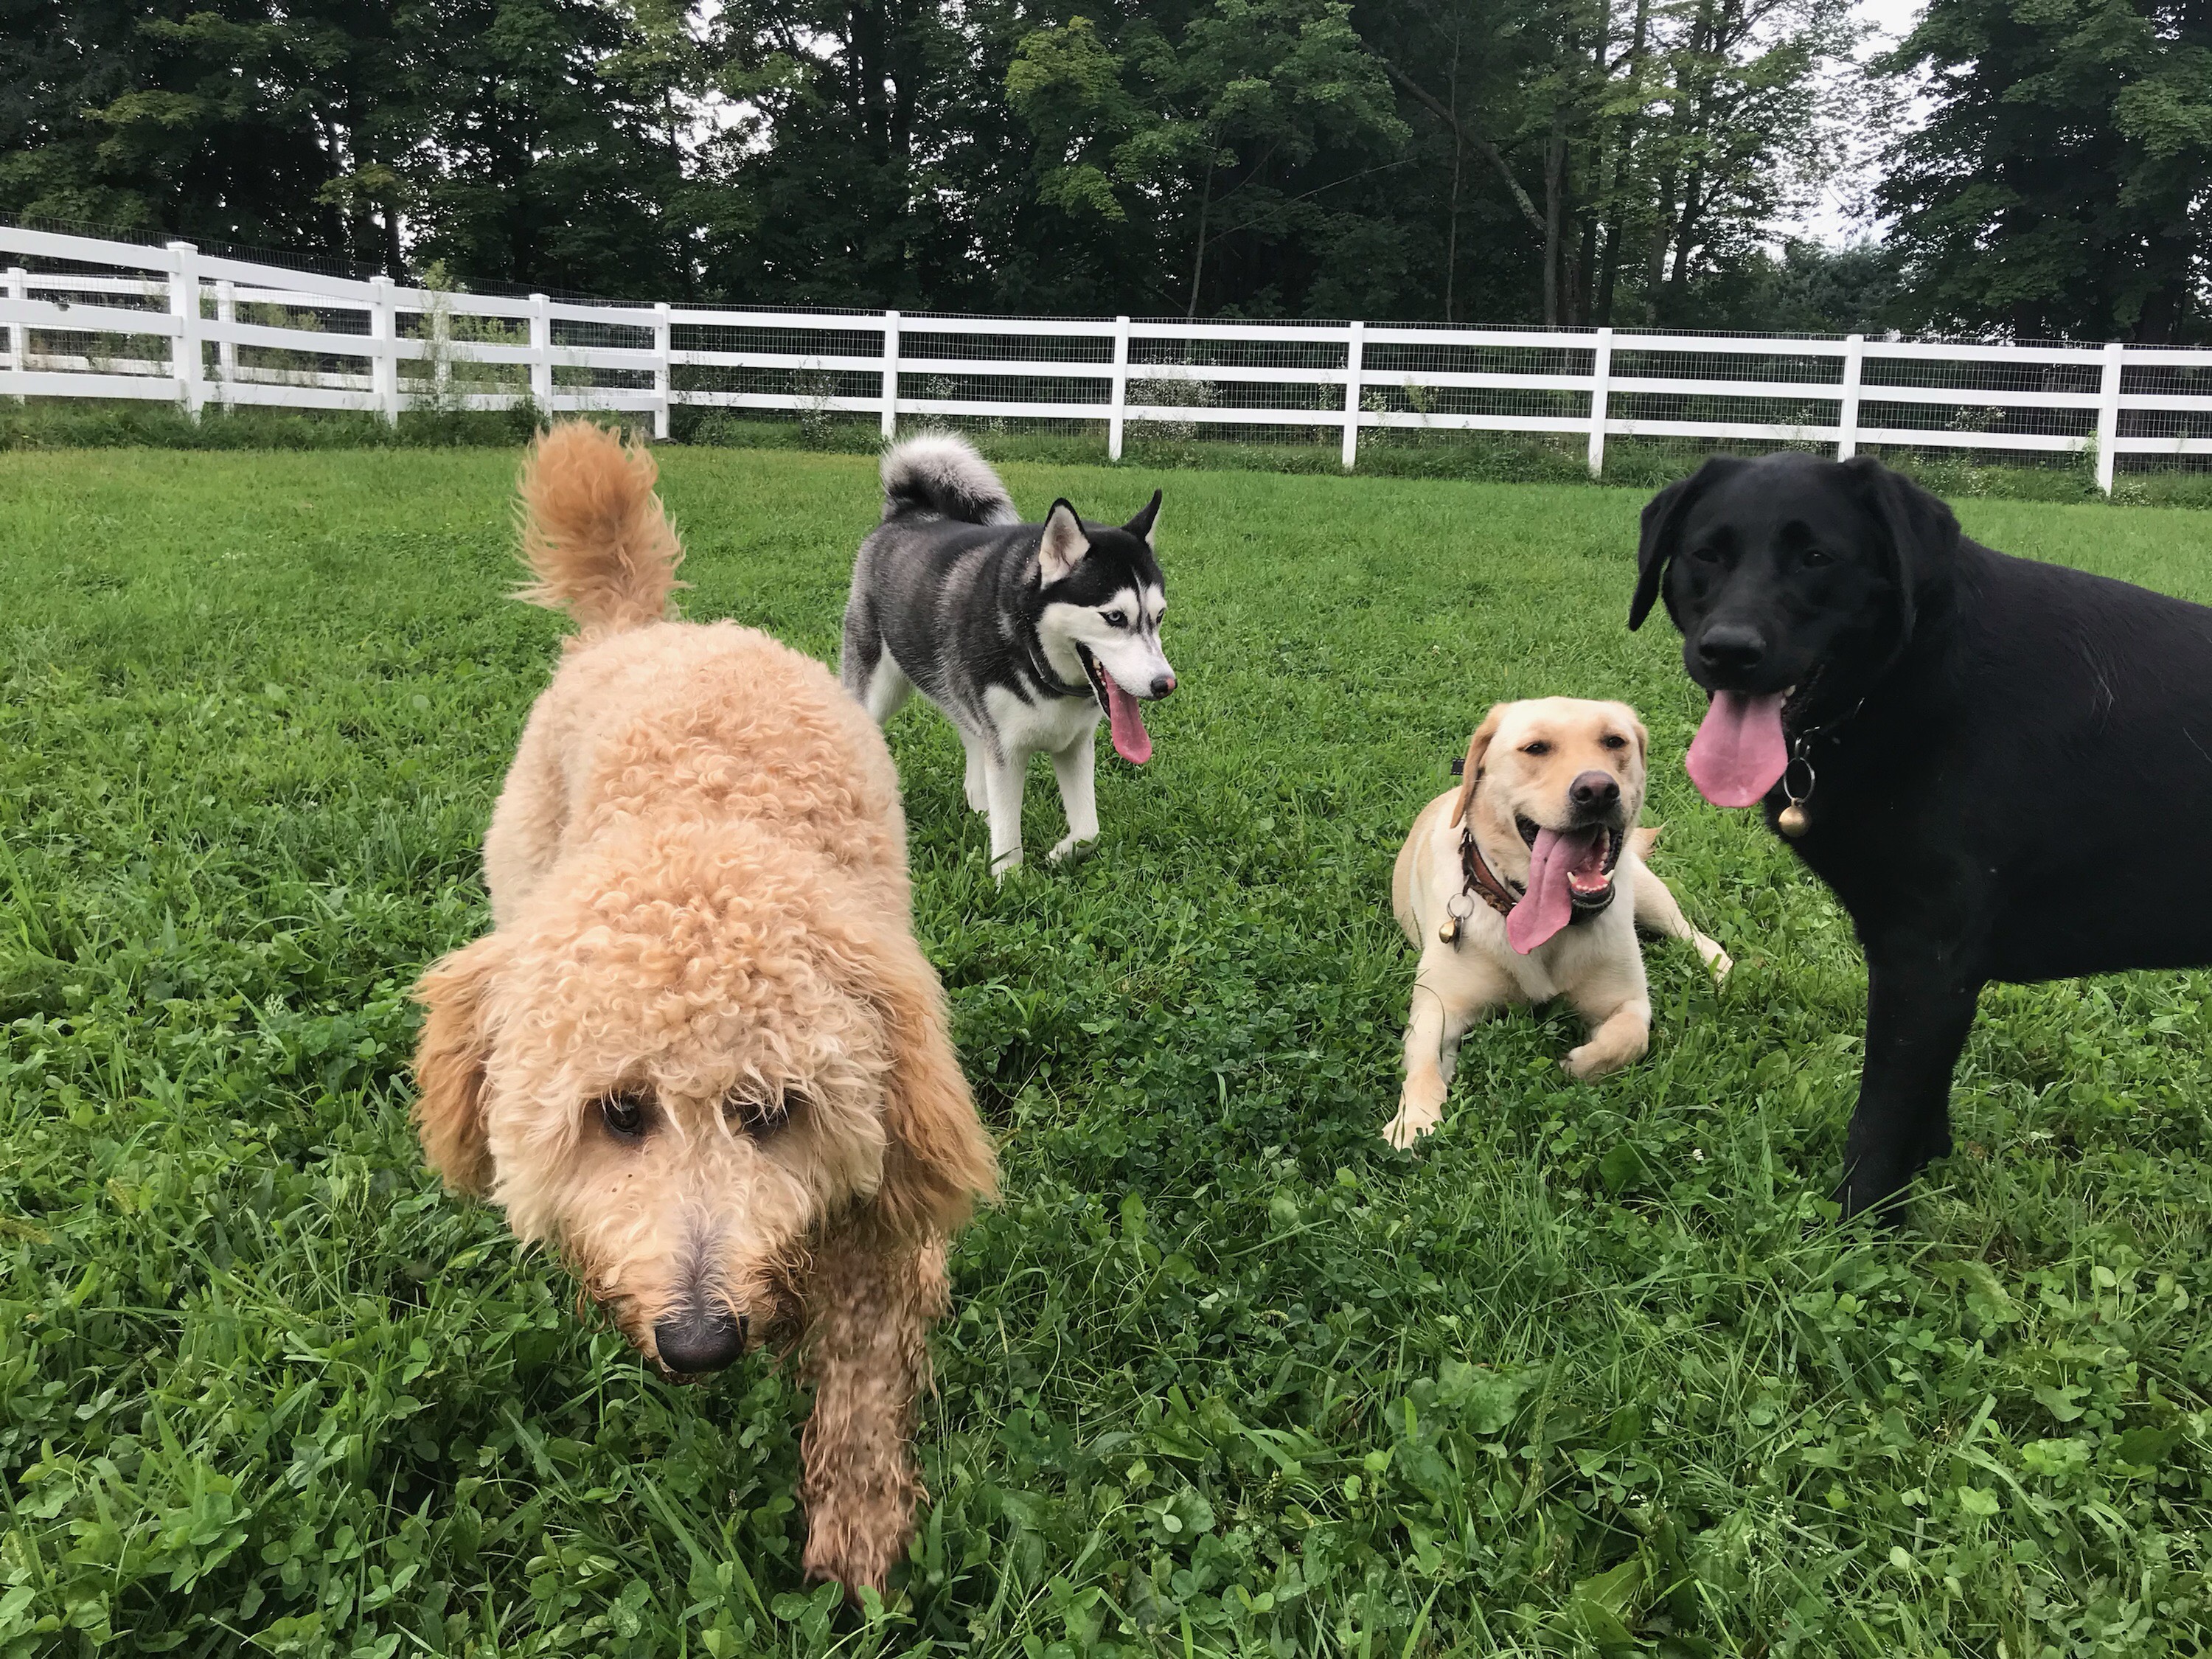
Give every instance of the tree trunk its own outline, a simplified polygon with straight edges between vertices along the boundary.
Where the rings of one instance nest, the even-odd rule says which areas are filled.
[[[1187,310],[1187,320],[1194,319],[1199,300],[1207,236],[1212,180],[1214,167],[1213,157],[1210,152],[1201,198],[1190,291]]]
[[[1562,242],[1565,203],[1565,145],[1564,106],[1556,97],[1553,105],[1551,131],[1546,151],[1543,321],[1546,328],[1558,327],[1560,320]]]

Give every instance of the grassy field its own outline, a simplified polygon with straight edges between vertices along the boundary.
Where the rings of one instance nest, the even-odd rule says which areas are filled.
[[[1864,980],[1844,917],[1750,817],[1705,807],[1680,770],[1697,708],[1668,630],[1623,631],[1638,494],[1608,489],[1192,473],[1170,477],[1161,529],[1181,692],[1152,720],[1158,756],[1142,773],[1101,761],[1102,846],[1085,866],[990,883],[950,729],[918,705],[897,721],[925,945],[944,973],[977,1097],[1005,1152],[1006,1200],[964,1237],[921,1449],[933,1503],[901,1593],[864,1614],[799,1584],[794,1389],[765,1364],[697,1389],[666,1387],[573,1307],[573,1285],[424,1175],[406,1121],[413,974],[485,925],[476,848],[514,736],[554,658],[558,621],[508,601],[510,453],[206,453],[0,455],[0,1652],[330,1655],[1298,1654],[2187,1655],[2211,1632],[2211,1031],[2201,977],[2161,975],[1991,993],[1960,1078],[1958,1142],[1895,1238],[1834,1227],[1826,1202],[1856,1078]],[[1717,994],[1686,948],[1655,946],[1652,1055],[1599,1086],[1564,1079],[1571,1017],[1510,1017],[1471,1036],[1446,1128],[1419,1158],[1382,1145],[1411,966],[1385,906],[1396,842],[1490,700],[1554,692],[1629,697],[1651,726],[1660,868],[1740,965]],[[738,616],[826,657],[873,489],[864,458],[697,450],[667,456],[665,491],[689,536],[691,616]],[[1962,510],[1982,538],[2212,600],[2212,517],[1980,501]],[[1009,478],[1032,512],[1063,490],[1100,517],[1133,510],[1150,487],[1133,472],[1027,466]],[[1030,788],[1031,851],[1059,833],[1043,769]]]

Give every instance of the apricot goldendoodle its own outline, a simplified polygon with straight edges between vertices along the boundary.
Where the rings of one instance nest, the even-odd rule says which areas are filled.
[[[552,1242],[639,1352],[678,1376],[720,1370],[756,1341],[796,1347],[816,1394],[804,1446],[808,1574],[878,1589],[905,1548],[920,1489],[910,1449],[916,1395],[927,1382],[927,1328],[946,1309],[945,1241],[994,1182],[994,1161],[951,1045],[939,982],[914,940],[898,781],[880,732],[823,666],[754,629],[667,618],[681,550],[655,495],[653,459],[592,426],[571,422],[541,439],[521,477],[525,551],[538,580],[524,597],[569,612],[580,630],[529,718],[484,843],[495,931],[434,964],[416,991],[428,1012],[417,1054],[418,1125],[427,1157],[452,1186],[489,1197],[524,1240]]]

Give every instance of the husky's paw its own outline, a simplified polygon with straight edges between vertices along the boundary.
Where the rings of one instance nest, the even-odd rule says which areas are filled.
[[[1048,861],[1054,864],[1067,863],[1072,865],[1082,862],[1097,846],[1096,836],[1079,839],[1072,832],[1054,845],[1048,854]]]
[[[1410,1150],[1423,1138],[1433,1132],[1441,1120],[1441,1109],[1437,1107],[1407,1103],[1401,1105],[1400,1111],[1384,1127],[1382,1134],[1390,1146],[1400,1150]]]
[[[964,784],[964,794],[966,801],[971,811],[978,814],[988,814],[988,805],[987,793],[980,775],[971,772]]]
[[[1017,848],[993,864],[992,872],[994,882],[1001,884],[1013,873],[1022,868],[1023,858],[1020,849]]]

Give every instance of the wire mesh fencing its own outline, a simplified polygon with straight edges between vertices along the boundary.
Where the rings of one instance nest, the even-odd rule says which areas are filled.
[[[372,411],[396,420],[404,409],[533,407],[545,412],[617,410],[647,416],[664,437],[680,410],[690,422],[774,422],[854,447],[918,424],[1078,438],[1121,459],[1127,444],[1308,446],[1355,467],[1360,451],[1510,441],[1576,454],[1602,476],[1608,451],[1783,448],[2088,470],[2107,492],[2120,472],[2212,468],[2212,351],[2048,343],[1973,342],[1152,318],[1037,318],[635,304],[424,289],[72,234],[2,226],[0,396],[171,399],[186,409],[261,404]]]

